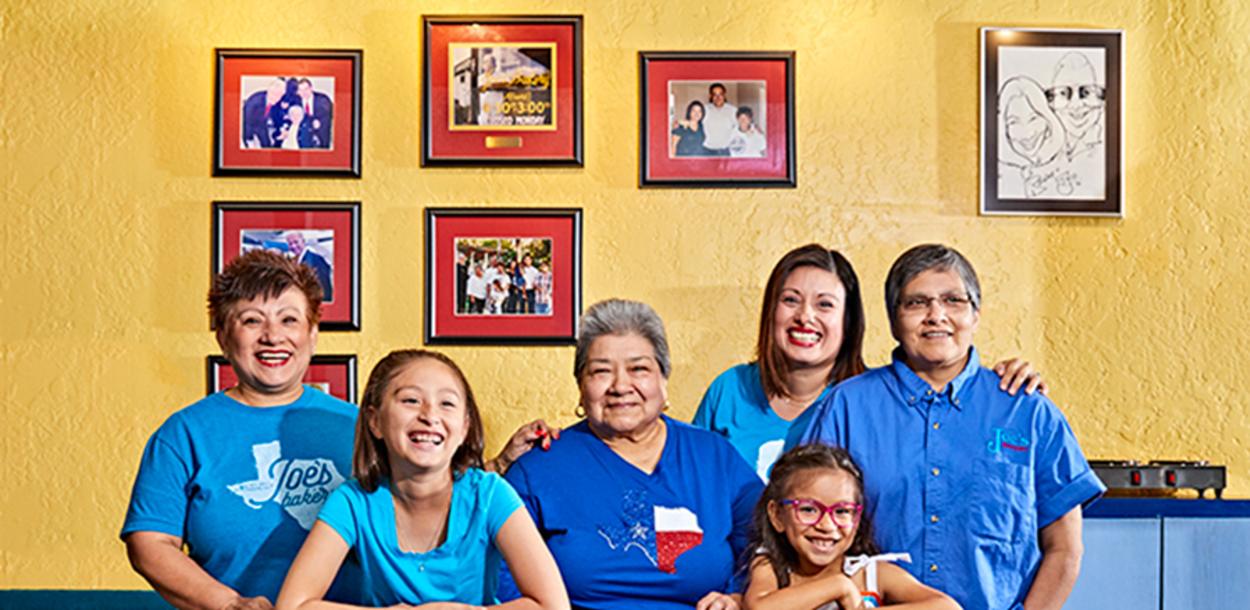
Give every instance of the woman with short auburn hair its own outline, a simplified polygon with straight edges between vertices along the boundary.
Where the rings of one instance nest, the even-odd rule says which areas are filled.
[[[312,269],[273,252],[255,249],[234,259],[214,279],[207,299],[218,344],[239,380],[237,385],[204,398],[170,416],[150,438],[142,456],[121,533],[132,566],[163,597],[177,608],[270,609],[286,572],[327,496],[350,475],[355,406],[302,384],[316,346],[322,291]],[[353,601],[355,576],[349,568],[342,571],[330,598]]]

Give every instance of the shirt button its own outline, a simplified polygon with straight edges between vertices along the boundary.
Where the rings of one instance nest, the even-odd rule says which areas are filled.
[[[916,397],[914,396],[909,396],[908,398],[909,402],[913,403],[916,401]]]
[[[930,519],[931,523],[938,523],[940,518],[936,515],[931,515]]]
[[[940,473],[940,469],[935,467],[931,469],[931,474],[934,476],[938,476]]]
[[[927,390],[926,392],[926,396],[932,396],[933,393],[932,390]]]
[[[932,426],[933,429],[935,430],[939,430],[940,428],[940,423],[936,422],[934,422]]]
[[[930,573],[931,572],[937,572],[938,570],[938,565],[936,564],[931,564],[929,568]]]

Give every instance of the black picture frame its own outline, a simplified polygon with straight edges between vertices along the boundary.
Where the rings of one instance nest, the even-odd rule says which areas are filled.
[[[986,27],[980,30],[981,69],[980,90],[980,214],[1124,217],[1124,34],[1122,30],[1048,29]]]
[[[425,343],[431,345],[483,345],[508,346],[572,345],[576,343],[577,322],[582,309],[582,258],[583,214],[581,208],[427,208],[425,218]],[[465,273],[471,273],[475,263],[487,263],[487,255],[473,252],[479,244],[504,243],[508,239],[517,244],[512,253],[514,259],[522,258],[520,242],[540,242],[547,239],[548,287],[548,311],[529,314],[492,313],[484,306],[476,312],[466,301],[459,282],[458,254],[468,252]],[[509,255],[499,245],[495,250],[501,262]],[[541,272],[543,259],[533,261]]]
[[[325,355],[313,355],[304,382],[316,385],[323,383],[331,386],[327,393],[353,404],[358,404],[358,373],[357,356],[353,354],[329,354]],[[233,371],[228,360],[223,355],[211,355],[206,358],[206,393],[210,395],[225,389],[223,379],[227,375],[233,377]],[[334,390],[332,381],[328,380],[323,381],[329,367],[344,367],[346,385],[341,395]]]
[[[639,186],[645,188],[797,188],[797,171],[795,115],[795,71],[796,53],[792,51],[640,51],[639,56],[640,89],[639,94]],[[666,104],[676,98],[668,96],[671,82],[686,81],[713,83],[756,80],[748,75],[772,64],[781,64],[781,70],[771,70],[764,80],[766,87],[783,92],[784,100],[779,104],[772,101],[771,93],[765,95],[763,107],[785,109],[782,128],[770,123],[763,134],[766,138],[765,156],[758,160],[735,156],[683,158],[669,151],[667,141],[671,133],[672,125],[654,123],[659,117],[668,118],[675,112]],[[705,65],[709,62],[724,62],[724,67],[708,72],[689,74],[693,61]],[[666,63],[665,70],[681,77],[667,79],[659,73]],[[666,142],[657,142],[653,137],[662,133]],[[656,85],[665,85],[663,92]],[[681,165],[688,169],[683,175]]]
[[[331,231],[332,254],[329,258],[329,268],[325,269],[326,256],[321,257],[320,264],[309,264],[318,274],[318,279],[324,282],[323,273],[328,273],[331,280],[331,298],[322,304],[322,316],[318,326],[321,331],[361,331],[360,215],[361,203],[357,201],[335,202],[331,201],[295,202],[260,201],[214,201],[212,205],[212,248],[210,278],[216,276],[226,264],[241,253],[249,230],[260,232],[293,231]],[[338,299],[344,286],[348,289],[347,299]],[[342,236],[348,240],[345,250],[341,244]],[[276,244],[281,252],[285,244]]]
[[[583,78],[583,17],[579,15],[427,15],[423,17],[421,167],[584,167]],[[502,35],[489,37],[489,28],[500,26],[549,27],[555,29],[569,28],[571,37],[570,56],[572,60],[569,88],[572,120],[568,126],[557,126],[553,140],[559,140],[560,151],[531,155],[513,154],[513,150],[531,146],[526,138],[534,139],[547,136],[508,135],[509,132],[493,132],[486,127],[474,128],[482,134],[482,145],[473,145],[465,134],[458,136],[443,121],[450,121],[453,114],[449,109],[453,96],[450,73],[455,68],[450,64],[437,66],[438,70],[449,69],[446,100],[438,94],[433,63],[447,54],[446,50],[434,48],[435,30],[439,28],[469,27],[478,32],[481,37],[505,46],[511,41]],[[547,44],[551,41],[526,37],[523,42]],[[562,86],[558,77],[552,96],[560,95]],[[451,148],[454,152],[437,151],[438,147]],[[488,150],[501,151],[492,155]],[[557,78],[561,70],[556,66]]]
[[[361,178],[361,123],[363,51],[358,49],[284,49],[220,48],[215,50],[214,122],[212,175],[220,177],[239,176]],[[349,72],[349,83],[342,87],[336,82],[331,114],[333,124],[327,128],[331,141],[347,140],[342,148],[332,144],[328,149],[283,150],[275,147],[256,149],[244,148],[241,141],[246,141],[247,107],[243,104],[244,92],[241,85],[234,82],[237,71],[253,66],[263,72],[275,72],[274,76],[295,78],[310,76],[309,70],[318,71],[317,65],[332,65],[331,74],[341,73],[346,65]],[[227,145],[226,138],[237,128],[245,134],[238,146]],[[290,62],[290,72],[276,70],[276,64]],[[344,103],[348,105],[346,109],[347,129],[341,129]],[[236,105],[240,106],[238,120],[233,116]],[[267,116],[271,106],[267,105],[261,116]]]

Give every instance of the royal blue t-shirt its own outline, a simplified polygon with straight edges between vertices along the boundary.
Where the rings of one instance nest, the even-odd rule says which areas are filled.
[[[424,553],[402,551],[399,546],[394,503],[389,480],[384,480],[374,492],[365,492],[355,479],[338,488],[322,508],[319,518],[337,532],[351,548],[360,565],[365,605],[390,606],[401,603],[416,605],[440,601],[452,601],[476,605],[494,605],[501,555],[495,543],[497,532],[522,504],[516,493],[499,475],[471,468],[453,482],[452,495],[447,524],[446,540],[436,548]]]
[[[707,429],[724,436],[756,471],[760,478],[766,481],[773,465],[783,452],[786,445],[794,445],[807,426],[816,410],[814,406],[830,392],[832,386],[827,386],[815,402],[792,421],[783,420],[772,408],[762,386],[758,363],[736,365],[719,375],[708,388],[692,421],[693,426]]]
[[[246,597],[263,596],[274,602],[289,567],[317,517],[322,504],[350,474],[356,407],[306,385],[299,399],[287,405],[259,407],[245,405],[219,391],[171,415],[146,443],[120,537],[139,531],[154,531],[182,538],[191,558],[213,577]],[[358,572],[347,563],[326,599],[355,602]]]
[[[1019,609],[1041,560],[1037,531],[1106,490],[1087,462],[1072,431],[1060,410],[1041,393],[1011,395],[999,388],[1000,378],[992,370],[980,367],[978,352],[972,348],[965,370],[938,392],[910,369],[897,349],[892,365],[877,368],[839,384],[822,404],[801,442],[821,442],[846,448],[864,471],[867,510],[873,519],[877,541],[882,548],[910,553],[913,562],[900,564],[919,580],[952,596],[966,610]]]
[[[735,573],[747,542],[753,508],[764,485],[728,442],[713,433],[664,417],[668,436],[654,472],[647,474],[623,459],[592,433],[585,421],[565,430],[548,451],[531,451],[514,463],[505,476],[520,495],[557,562],[574,608],[596,609],[688,609],[709,592],[736,592]]]

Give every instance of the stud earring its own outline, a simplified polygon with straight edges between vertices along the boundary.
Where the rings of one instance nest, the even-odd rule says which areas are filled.
[[[586,417],[586,413],[582,405],[579,404],[575,409],[574,412],[575,417],[581,419]]]

